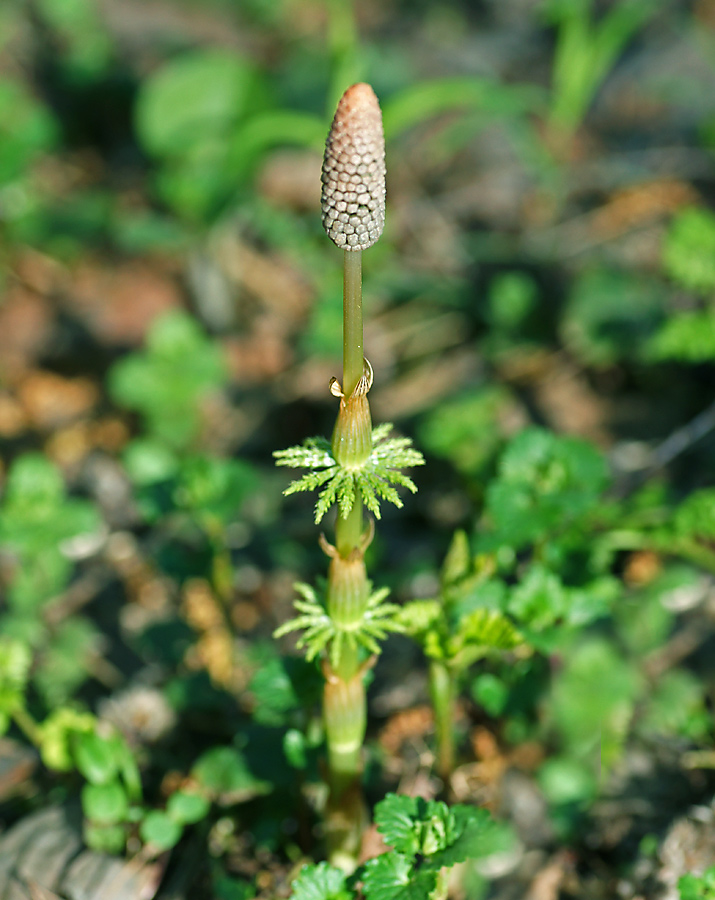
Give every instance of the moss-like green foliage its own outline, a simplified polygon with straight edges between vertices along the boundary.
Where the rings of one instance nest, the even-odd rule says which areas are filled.
[[[274,637],[280,637],[292,631],[300,630],[304,631],[298,642],[298,648],[306,648],[306,658],[310,661],[314,659],[330,644],[329,654],[332,667],[337,668],[344,646],[353,649],[360,646],[377,655],[381,651],[377,642],[384,639],[388,632],[403,631],[405,627],[396,619],[401,607],[384,601],[390,590],[383,588],[371,594],[364,613],[358,625],[349,629],[341,626],[330,617],[315,591],[310,585],[299,583],[294,586],[302,599],[297,599],[293,604],[299,615],[276,630]]]
[[[317,437],[307,439],[302,445],[275,452],[276,465],[297,468],[308,468],[313,470],[291,484],[284,494],[321,489],[316,505],[315,520],[317,525],[333,504],[337,504],[340,516],[345,519],[352,509],[357,498],[362,498],[366,507],[378,520],[381,516],[379,500],[385,500],[400,508],[403,504],[393,484],[405,487],[413,493],[418,489],[411,478],[399,469],[425,464],[422,454],[411,446],[411,439],[405,437],[386,439],[392,428],[392,424],[382,424],[374,429],[372,435],[373,451],[362,467],[353,469],[342,468],[332,455],[330,444],[326,439]]]

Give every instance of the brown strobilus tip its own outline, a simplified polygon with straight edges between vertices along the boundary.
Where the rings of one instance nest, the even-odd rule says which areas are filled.
[[[369,84],[359,83],[351,86],[340,99],[327,139],[322,172],[322,221],[328,235],[339,248],[356,251],[368,248],[378,240],[383,230],[385,217],[385,150],[382,117],[377,97]]]

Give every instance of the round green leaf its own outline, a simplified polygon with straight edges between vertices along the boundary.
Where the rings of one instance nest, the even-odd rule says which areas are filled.
[[[140,835],[143,841],[160,851],[168,849],[176,845],[182,834],[182,826],[169,817],[164,811],[150,811],[140,826]]]
[[[82,790],[82,805],[85,816],[96,824],[103,825],[114,825],[125,821],[128,813],[129,803],[125,790],[118,781],[113,781],[106,784],[87,784]]]
[[[204,797],[199,794],[182,791],[178,791],[169,797],[167,805],[167,813],[174,822],[181,825],[190,824],[198,822],[206,817],[210,808],[210,802]]]

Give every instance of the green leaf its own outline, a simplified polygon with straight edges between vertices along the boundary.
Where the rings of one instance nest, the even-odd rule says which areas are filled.
[[[710,726],[708,713],[705,706],[704,687],[702,681],[686,669],[679,668],[666,671],[649,693],[645,707],[638,721],[639,731],[647,735],[670,736],[681,736],[693,739],[704,738]]]
[[[701,311],[685,312],[670,317],[648,343],[647,352],[651,360],[665,360],[672,359],[690,363],[704,362],[715,359],[715,309],[709,308]]]
[[[85,785],[82,790],[82,805],[85,816],[94,822],[101,825],[112,825],[121,823],[126,820],[129,809],[129,803],[126,792],[121,784],[116,779],[106,783]]]
[[[139,139],[148,151],[159,156],[180,157],[202,142],[219,138],[227,139],[232,128],[254,108],[257,77],[254,69],[232,52],[211,48],[185,53],[166,63],[148,78],[143,81],[136,108],[136,125]]]
[[[214,900],[253,900],[256,896],[256,889],[248,882],[242,879],[222,875],[213,878],[213,894]]]
[[[142,841],[158,851],[163,851],[171,848],[177,844],[181,837],[183,831],[182,826],[162,811],[155,810],[149,812],[142,822],[139,831]]]
[[[715,900],[715,866],[712,866],[700,875],[687,874],[681,877],[678,882],[678,888],[680,896],[680,900]]]
[[[317,865],[304,866],[297,878],[293,881],[292,886],[291,900],[350,900],[352,894],[347,887],[347,879],[344,872],[323,862]]]
[[[450,867],[470,859],[476,859],[507,851],[513,845],[514,837],[508,826],[495,822],[487,810],[475,808],[460,804],[452,807],[450,812],[454,819],[454,831],[457,836],[450,840],[445,848],[437,851],[430,859],[430,864],[437,870],[445,866]]]
[[[694,291],[706,293],[715,290],[715,215],[708,209],[691,207],[680,211],[674,218],[667,235],[663,253],[663,263],[666,271],[671,278],[686,288]]]
[[[544,763],[539,772],[539,784],[545,796],[550,803],[556,805],[563,805],[580,804],[592,800],[597,790],[597,782],[593,767],[589,767],[585,762],[573,757],[553,756]]]
[[[96,720],[93,715],[67,707],[60,707],[49,714],[40,727],[41,737],[40,750],[43,762],[48,768],[60,771],[68,771],[75,766],[73,748],[78,734],[93,734],[96,726]]]
[[[684,502],[677,509],[674,523],[676,532],[685,537],[708,541],[715,540],[715,488],[705,488],[690,494]]]
[[[350,512],[358,495],[362,497],[367,509],[380,519],[379,499],[385,499],[401,508],[402,502],[392,484],[398,484],[413,492],[417,490],[413,481],[398,470],[402,468],[424,464],[424,459],[419,452],[410,447],[410,438],[383,439],[393,426],[388,425],[373,429],[373,451],[362,467],[348,470],[340,466],[333,457],[328,442],[318,438],[310,438],[300,447],[294,447],[273,453],[279,466],[304,467],[317,469],[291,484],[283,493],[287,495],[295,492],[323,488],[316,504],[315,520],[317,525],[331,506],[337,502],[341,518],[345,518]]]
[[[522,581],[512,591],[508,600],[508,612],[531,630],[537,632],[547,628],[567,615],[569,604],[569,592],[556,575],[545,567],[537,564],[530,567]]]
[[[643,278],[643,273],[633,274],[598,267],[583,273],[576,281],[570,295],[561,326],[564,339],[570,349],[586,364],[600,366],[612,365],[621,359],[629,359],[642,354],[646,342],[665,316],[665,299],[662,284],[654,279]]]
[[[226,365],[221,349],[205,335],[195,320],[185,312],[175,309],[156,319],[148,334],[146,350],[124,357],[110,371],[108,384],[111,395],[118,404],[138,411],[144,416],[151,437],[168,444],[173,449],[188,449],[197,436],[201,426],[201,405],[206,397],[224,384],[226,377]]]
[[[88,672],[89,660],[93,651],[98,651],[101,643],[101,635],[97,628],[86,618],[77,615],[61,623],[53,633],[51,643],[44,649],[34,674],[34,683],[48,707],[57,706],[67,702],[86,679]]]
[[[64,588],[71,574],[73,562],[62,552],[65,542],[80,535],[97,533],[100,527],[100,518],[94,506],[86,501],[67,498],[63,480],[58,468],[41,455],[30,453],[16,459],[9,471],[0,514],[0,542],[17,555],[19,566],[10,587],[8,601],[13,608],[35,615],[41,606]]]
[[[375,806],[375,822],[378,830],[383,836],[387,845],[394,848],[397,852],[410,856],[414,855],[420,850],[419,831],[419,808],[420,804],[418,798],[394,794],[390,794]]]
[[[267,725],[278,726],[286,724],[292,712],[308,707],[317,702],[322,692],[323,679],[316,667],[299,658],[274,656],[259,667],[251,679],[249,689],[253,697],[253,719]]]
[[[0,186],[4,186],[23,176],[34,161],[53,148],[59,135],[58,125],[48,109],[33,96],[25,85],[4,75],[0,80],[0,143],[2,150],[0,157]]]
[[[115,751],[112,741],[93,732],[82,732],[74,734],[73,753],[78,770],[90,783],[99,785],[111,782],[115,779],[118,769]]]
[[[512,649],[524,643],[524,638],[509,619],[499,611],[486,609],[477,609],[459,621],[457,633],[449,643],[451,653],[461,666],[466,666],[490,651],[502,651]]]
[[[486,672],[477,676],[471,683],[471,694],[476,703],[480,705],[489,715],[496,717],[502,714],[508,701],[510,692],[509,686],[501,679],[493,673]]]
[[[252,466],[240,460],[218,458],[206,455],[193,455],[184,459],[179,471],[179,477],[173,493],[173,498],[177,508],[201,514],[204,519],[214,519],[225,523],[236,517],[248,494],[256,489],[257,474]]]
[[[428,900],[437,884],[437,872],[424,868],[416,869],[409,858],[395,851],[393,851],[369,860],[365,865],[363,877],[363,889],[367,900]]]
[[[608,480],[608,470],[602,455],[589,443],[580,439],[558,437],[542,429],[532,428],[520,433],[510,444],[501,459],[498,477],[492,481],[487,489],[487,516],[496,531],[495,539],[516,549],[544,537],[553,530],[563,530],[572,522],[595,508]],[[489,535],[480,542],[489,544]]]
[[[573,648],[553,688],[552,714],[566,745],[575,754],[585,758],[601,745],[601,763],[605,769],[617,756],[634,710],[634,705],[642,688],[642,677],[634,664],[627,660],[606,639],[592,637]]]
[[[178,473],[179,461],[175,453],[161,441],[153,439],[137,438],[129,443],[123,452],[123,460],[127,473],[134,484],[139,486],[150,485],[171,480]]]
[[[397,621],[404,627],[406,634],[423,639],[426,633],[440,628],[443,623],[443,608],[440,600],[427,599],[411,601],[404,604],[397,615]]]
[[[502,446],[505,436],[501,421],[510,419],[510,411],[516,411],[516,401],[510,392],[502,386],[490,387],[444,399],[421,419],[418,430],[420,444],[433,454],[449,460],[461,472],[471,476],[479,475]]]
[[[301,771],[307,767],[306,745],[306,739],[304,734],[297,729],[293,728],[287,731],[283,738],[283,748],[284,754],[290,766]]]
[[[205,797],[198,793],[178,790],[168,798],[166,812],[170,818],[180,825],[193,824],[206,818],[210,808],[210,803]]]
[[[485,78],[459,77],[428,80],[402,89],[384,104],[383,115],[386,137],[393,139],[410,128],[435,116],[454,110],[490,112],[500,115],[522,113],[534,109],[541,93],[530,85],[524,88],[506,90],[498,82]]]

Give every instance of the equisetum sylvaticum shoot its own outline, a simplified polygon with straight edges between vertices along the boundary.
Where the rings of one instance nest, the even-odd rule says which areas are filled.
[[[351,86],[340,99],[327,139],[322,174],[322,221],[329,238],[343,251],[344,281],[342,382],[333,377],[329,388],[340,404],[331,442],[319,437],[275,454],[277,464],[310,470],[284,492],[319,489],[315,519],[318,524],[331,506],[337,505],[334,544],[321,535],[320,544],[329,559],[327,585],[323,596],[307,584],[297,585],[296,616],[276,631],[276,637],[292,631],[302,632],[298,642],[309,660],[319,660],[324,677],[323,714],[327,742],[329,795],[325,812],[325,831],[330,862],[350,872],[356,866],[365,819],[361,787],[362,753],[367,715],[364,676],[373,665],[387,632],[402,630],[396,619],[398,607],[386,601],[387,589],[374,591],[367,576],[364,555],[374,533],[373,518],[366,520],[365,509],[379,520],[381,499],[402,506],[395,485],[416,491],[413,481],[400,470],[425,462],[407,438],[388,438],[392,426],[386,424],[373,429],[368,398],[374,375],[363,351],[362,276],[362,251],[372,246],[382,234],[385,216],[385,155],[381,110],[371,86],[362,83]]]

